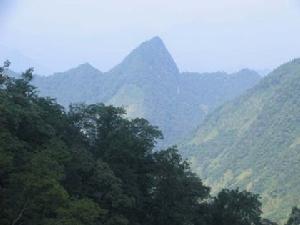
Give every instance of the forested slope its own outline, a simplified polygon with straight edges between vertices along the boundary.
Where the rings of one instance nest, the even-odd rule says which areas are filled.
[[[261,194],[264,212],[267,217],[281,221],[285,219],[291,207],[300,204],[299,194],[300,190],[300,180],[298,174],[300,170],[300,81],[300,60],[297,59],[281,66],[265,78],[256,86],[240,97],[220,107],[207,117],[203,124],[199,128],[193,137],[186,142],[185,147],[188,151],[182,150],[193,161],[193,167],[202,178],[217,191],[224,187],[231,188],[238,187]]]

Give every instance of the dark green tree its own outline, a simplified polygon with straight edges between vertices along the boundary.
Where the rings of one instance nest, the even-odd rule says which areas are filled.
[[[224,189],[214,198],[210,208],[211,212],[211,221],[209,221],[209,224],[214,225],[261,225],[261,204],[259,200],[259,196],[246,191],[232,190]]]
[[[58,221],[62,211],[74,210],[71,206],[85,198],[70,195],[64,186],[64,182],[66,175],[66,169],[70,162],[72,154],[71,150],[73,145],[84,138],[78,139],[80,134],[72,124],[63,109],[51,99],[38,97],[35,88],[29,84],[33,77],[31,68],[22,74],[21,78],[17,79],[6,76],[8,62],[0,70],[1,83],[0,92],[0,203],[0,224],[4,225],[9,224],[15,225],[20,224],[46,224],[50,221]],[[87,208],[99,208],[99,214],[96,225],[103,220],[100,214],[103,211],[99,205],[95,206],[92,199],[86,199],[84,206]],[[79,213],[78,218],[85,217]]]
[[[124,109],[111,106],[105,106],[102,104],[95,104],[93,105],[74,105],[70,107],[69,117],[72,118],[74,125],[84,133],[90,145],[91,151],[96,159],[100,159],[109,165],[115,175],[120,179],[124,193],[128,198],[127,205],[131,205],[130,210],[126,210],[126,214],[132,224],[140,224],[145,218],[145,212],[144,208],[146,207],[149,190],[151,186],[151,173],[153,161],[152,156],[152,151],[156,143],[156,139],[162,137],[161,132],[155,127],[150,125],[149,122],[143,119],[137,119],[129,120],[124,117],[125,112]]]
[[[151,194],[152,200],[150,204],[151,208],[149,210],[149,218],[150,224],[162,225],[167,224],[179,225],[184,224],[192,224],[196,213],[201,201],[205,200],[209,195],[209,188],[203,185],[200,179],[193,173],[191,171],[188,163],[181,158],[176,148],[170,148],[166,150],[154,153],[154,162],[153,185],[151,189]]]

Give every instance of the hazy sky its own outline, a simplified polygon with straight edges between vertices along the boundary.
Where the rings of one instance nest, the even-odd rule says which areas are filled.
[[[121,61],[123,57],[141,42],[157,35],[163,39],[178,65],[181,71],[233,71],[246,67],[256,69],[271,69],[286,61],[300,56],[300,0],[156,0],[13,0],[0,0],[0,48],[5,49],[1,52],[13,51],[32,59],[32,62],[41,65],[54,71],[61,71],[85,62],[89,62],[104,72]]]

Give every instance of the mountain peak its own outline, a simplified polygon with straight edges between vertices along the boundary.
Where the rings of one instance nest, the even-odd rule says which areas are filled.
[[[154,36],[153,38],[149,39],[149,40],[142,43],[142,45],[145,44],[143,45],[147,45],[155,47],[159,47],[166,48],[162,39],[158,36]]]
[[[157,74],[178,74],[179,72],[176,64],[171,55],[167,49],[161,38],[156,36],[149,40],[142,43],[136,48],[123,60],[121,64],[114,68],[113,71],[117,70],[127,74],[146,74],[150,75]]]

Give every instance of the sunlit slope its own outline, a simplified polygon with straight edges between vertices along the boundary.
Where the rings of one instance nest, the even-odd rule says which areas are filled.
[[[300,204],[300,118],[300,58],[281,66],[244,95],[220,107],[208,116],[192,138],[187,141],[183,149],[187,149],[184,153],[192,160],[194,169],[216,190],[226,187],[233,188],[238,187],[260,193],[263,199],[265,216],[279,221],[286,218],[292,206]]]

